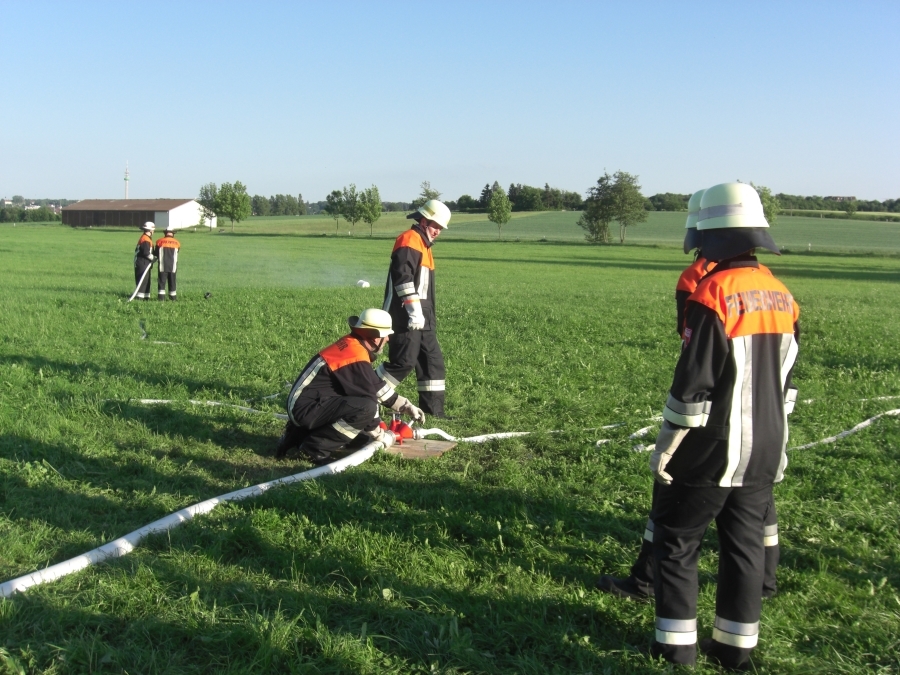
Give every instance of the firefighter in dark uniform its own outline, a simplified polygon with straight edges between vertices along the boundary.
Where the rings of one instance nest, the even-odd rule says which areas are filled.
[[[166,300],[166,286],[168,282],[169,299],[177,301],[176,278],[177,265],[180,243],[174,236],[173,230],[166,229],[163,237],[156,241],[155,254],[158,259],[158,300]]]
[[[155,223],[148,221],[142,227],[142,233],[135,248],[134,263],[135,281],[137,288],[135,297],[144,300],[150,300],[150,272],[154,259],[152,235],[155,229]]]
[[[371,363],[382,351],[392,332],[391,315],[379,309],[367,309],[358,316],[351,316],[348,320],[351,332],[315,355],[303,369],[291,389],[287,403],[288,422],[276,449],[276,457],[283,458],[289,450],[299,447],[300,453],[315,464],[324,464],[333,460],[336,452],[359,436],[371,441],[381,441],[387,448],[394,442],[393,434],[380,428],[379,403],[395,411],[409,415],[416,421],[424,422],[424,413],[395,391],[375,373]]]
[[[435,240],[448,225],[451,215],[449,208],[439,200],[429,200],[409,217],[417,222],[395,240],[386,286],[383,308],[392,316],[395,333],[390,343],[388,361],[379,366],[377,373],[393,387],[397,387],[412,370],[416,371],[419,404],[424,411],[438,418],[445,418],[445,364],[436,331],[434,262],[431,249]]]
[[[650,653],[677,664],[694,664],[697,651],[697,562],[702,538],[711,521],[716,520],[720,548],[715,620],[712,635],[699,645],[711,660],[731,669],[746,669],[758,640],[765,562],[764,537],[773,484],[782,480],[786,465],[787,419],[797,397],[790,378],[798,351],[798,308],[788,289],[772,275],[761,270],[753,252],[760,247],[778,253],[754,187],[740,183],[725,183],[708,188],[702,198],[698,221],[704,256],[717,263],[688,298],[682,350],[663,413],[664,421],[649,463],[659,487],[655,491],[653,544],[655,563],[656,634]]]
[[[599,589],[618,597],[645,600],[652,598],[654,591],[653,557],[654,507],[658,482],[654,482],[650,512],[642,538],[640,551],[628,577],[621,578],[610,575],[601,575],[596,584]],[[695,291],[701,280],[715,268],[716,263],[705,258],[702,253],[700,234],[697,228],[697,220],[704,190],[699,190],[690,197],[684,242],[684,250],[686,254],[696,249],[694,262],[683,271],[678,280],[675,293],[678,336],[682,337],[685,315],[685,306],[690,295]],[[770,598],[777,594],[776,571],[780,556],[778,541],[777,514],[773,500],[767,513],[764,538],[765,554],[765,571],[762,598]],[[759,270],[771,274],[769,269],[760,263]]]

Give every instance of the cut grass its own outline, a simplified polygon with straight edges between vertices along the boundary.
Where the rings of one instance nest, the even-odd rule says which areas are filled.
[[[628,436],[661,410],[679,348],[674,328],[673,286],[688,259],[676,249],[476,240],[442,238],[435,248],[441,340],[448,363],[449,405],[457,420],[440,425],[453,435],[536,430],[533,436],[458,448],[438,460],[414,463],[383,455],[345,474],[272,491],[258,499],[228,506],[149,541],[132,554],[0,602],[1,647],[24,668],[37,672],[353,672],[534,673],[667,672],[645,654],[653,629],[653,606],[619,601],[592,589],[598,572],[626,573],[638,547],[650,500],[647,456],[633,451]],[[0,331],[0,576],[7,579],[77,555],[188,504],[305,468],[301,461],[277,462],[270,455],[282,424],[270,416],[189,405],[187,399],[220,400],[280,412],[280,403],[261,398],[281,391],[314,352],[344,332],[346,316],[380,303],[390,244],[387,238],[287,236],[251,223],[237,235],[183,234],[178,303],[124,303],[132,288],[131,254],[137,234],[56,227],[9,227],[0,234],[3,322]],[[787,479],[776,488],[783,550],[779,596],[764,606],[761,644],[754,658],[761,673],[898,672],[900,622],[897,472],[900,420],[885,417],[872,427],[837,444],[791,453]],[[803,400],[792,417],[792,446],[834,434],[899,403],[858,399],[900,394],[898,258],[808,255],[764,258],[801,304],[803,335],[796,377]],[[709,635],[714,609],[715,538],[711,535],[701,565],[701,635]],[[133,398],[172,398],[185,402],[165,407],[137,405]],[[414,383],[405,382],[400,392],[414,397]],[[584,430],[623,421],[616,430]],[[360,277],[373,283],[368,290],[353,286]]]

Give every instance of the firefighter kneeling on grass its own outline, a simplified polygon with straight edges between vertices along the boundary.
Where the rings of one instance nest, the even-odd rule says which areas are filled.
[[[731,669],[744,670],[750,668],[750,654],[758,641],[765,560],[764,530],[773,484],[782,480],[786,466],[787,420],[797,396],[790,377],[798,352],[798,307],[786,287],[761,269],[753,253],[758,246],[779,253],[768,231],[760,200],[753,186],[727,182],[704,191],[697,223],[704,257],[717,263],[687,300],[682,350],[663,413],[664,421],[649,464],[659,485],[655,495],[653,545],[655,562],[656,634],[650,653],[675,663],[694,664],[697,653],[698,556],[701,540],[711,521],[716,520],[720,548],[715,620],[711,636],[699,644],[709,659]]]
[[[176,274],[180,242],[174,238],[174,232],[170,229],[166,229],[163,237],[156,241],[155,253],[158,260],[158,300],[166,300],[166,285],[168,281],[169,297],[172,301],[177,300],[176,283]]]
[[[361,447],[370,441],[382,441],[388,448],[395,440],[392,432],[380,428],[379,403],[397,412],[409,415],[416,421],[424,422],[424,412],[397,394],[390,385],[378,376],[372,366],[375,357],[381,354],[393,331],[390,314],[380,309],[367,309],[359,315],[347,318],[351,332],[315,355],[304,368],[291,389],[287,403],[288,422],[276,449],[275,456],[281,458],[294,448],[313,463],[319,465],[331,462],[340,450]]]

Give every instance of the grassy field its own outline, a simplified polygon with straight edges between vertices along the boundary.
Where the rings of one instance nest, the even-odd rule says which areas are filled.
[[[900,253],[900,223],[873,222],[856,219],[825,219],[780,215],[772,233],[779,246],[794,252],[813,252]],[[580,212],[513,213],[513,218],[500,233],[484,214],[454,214],[448,231],[442,235],[442,240],[485,240],[567,242],[584,242],[584,232],[576,225]],[[342,219],[336,228],[334,220],[326,216],[288,217],[255,217],[236,226],[236,233],[348,236],[349,226]],[[683,239],[686,214],[682,212],[649,212],[647,222],[628,229],[626,242],[678,246]],[[372,231],[373,237],[393,237],[410,224],[402,213],[387,213],[377,222]],[[363,224],[357,226],[354,236],[360,238],[369,237],[369,228]],[[618,243],[618,226],[614,223],[611,229],[614,240]],[[230,232],[230,223],[223,221],[221,230]]]
[[[417,463],[383,455],[341,475],[271,491],[260,498],[220,508],[138,548],[134,553],[0,602],[0,670],[57,673],[251,673],[670,673],[645,653],[653,632],[653,606],[616,600],[592,588],[599,572],[626,573],[638,549],[649,504],[647,458],[628,437],[661,411],[678,351],[673,300],[674,281],[690,259],[679,251],[683,214],[660,214],[628,235],[637,245],[597,247],[582,244],[571,213],[517,216],[505,229],[503,243],[483,216],[457,216],[435,248],[440,335],[448,366],[448,433],[462,436],[501,431],[535,431],[532,436],[480,445],[462,444],[440,459]],[[279,413],[281,403],[263,398],[281,391],[314,352],[343,333],[347,315],[380,303],[392,236],[409,223],[386,215],[372,238],[336,236],[330,218],[254,219],[230,233],[183,233],[178,303],[125,303],[134,285],[131,258],[137,232],[41,226],[0,227],[0,582],[75,556],[180,508],[240,487],[301,471],[308,465],[271,457],[282,424],[269,415],[190,405],[188,399],[230,402]],[[897,501],[900,419],[887,417],[838,443],[791,452],[786,481],[777,487],[782,549],[778,596],[765,603],[755,667],[762,673],[900,673],[900,508]],[[829,436],[900,405],[900,387],[900,257],[819,253],[764,257],[801,304],[802,350],[795,376],[802,400],[792,417],[791,448]],[[700,637],[710,635],[714,609],[715,535],[710,533],[701,566]],[[774,235],[783,247],[818,231],[829,248],[843,247],[844,230],[806,229],[809,219],[782,218]],[[898,225],[875,223],[859,227],[850,240],[861,250],[896,251]],[[172,406],[141,406],[136,398],[176,399]],[[695,673],[717,672],[702,661]],[[400,389],[414,399],[413,384]]]

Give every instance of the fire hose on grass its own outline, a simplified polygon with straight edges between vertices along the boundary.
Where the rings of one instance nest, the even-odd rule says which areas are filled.
[[[342,472],[346,469],[363,464],[386,445],[379,441],[373,441],[352,454],[325,465],[296,474],[235,491],[189,506],[84,554],[38,571],[18,577],[0,584],[0,597],[7,598],[18,592],[23,592],[33,586],[50,582],[93,565],[128,554],[148,535],[165,532],[200,515],[211,512],[218,504],[260,496],[273,487],[309,480]],[[394,433],[398,443],[402,444],[403,438],[419,440],[435,435],[451,441],[474,443],[482,443],[493,440],[526,436],[535,432],[502,432],[463,438],[455,437],[438,428],[416,429],[396,418],[386,428]],[[894,409],[874,416],[837,435],[790,449],[803,450],[819,444],[832,443],[866,428],[883,416],[900,416],[900,409]],[[232,407],[249,413],[265,413],[256,409],[214,401],[192,401],[191,404]],[[137,399],[142,404],[168,404],[176,401],[156,399]],[[645,435],[652,427],[645,427],[628,437],[635,438]],[[599,427],[603,429],[618,427],[621,423]],[[271,413],[280,419],[286,419],[285,415]],[[651,451],[654,446],[636,446]],[[560,430],[546,433],[561,433]]]

